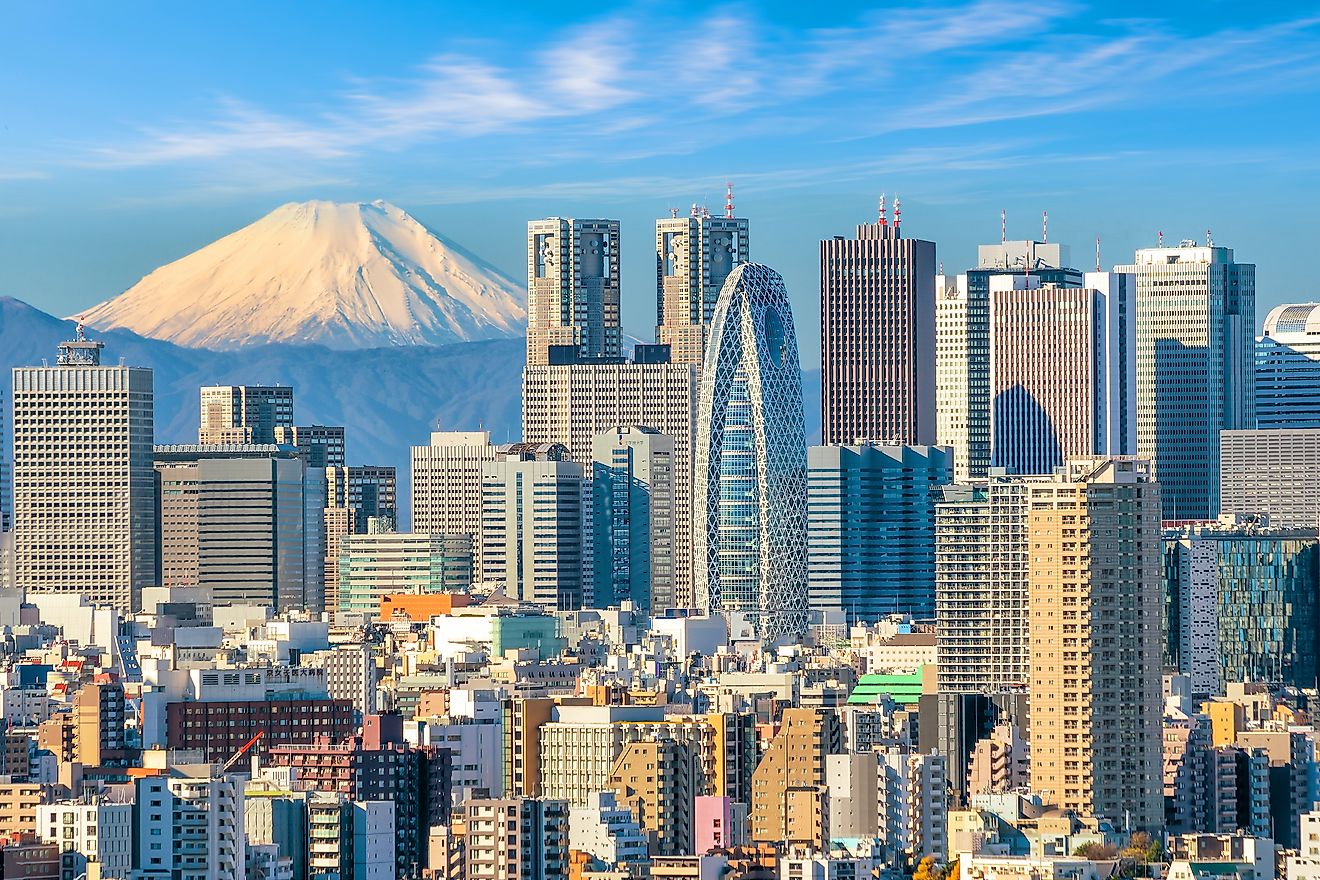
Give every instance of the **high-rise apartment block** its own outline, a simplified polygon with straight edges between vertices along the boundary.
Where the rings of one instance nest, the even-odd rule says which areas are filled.
[[[641,426],[629,426],[602,433],[593,440],[593,461],[591,478],[594,582],[594,605],[607,608],[629,600],[640,610],[650,610],[653,596],[658,597],[658,608],[674,608],[674,439],[656,430]],[[687,520],[677,526],[689,528]]]
[[[660,219],[656,223],[657,287],[658,313],[656,335],[658,343],[669,346],[671,362],[675,363],[701,365],[710,324],[722,285],[734,267],[749,260],[748,220],[733,217],[731,202],[726,216],[716,217],[694,206],[691,216]]]
[[[619,246],[619,221],[552,218],[528,223],[527,243],[528,267],[528,365],[543,365],[567,359],[618,358],[621,352]]]
[[[737,267],[727,280],[715,312],[701,386],[697,434],[694,516],[695,595],[700,608],[744,614],[764,640],[770,640],[804,631],[806,619],[806,451],[800,364],[791,308],[782,278],[766,266],[750,263]]]
[[[882,213],[879,223],[858,225],[855,240],[838,236],[820,242],[823,441],[827,445],[850,444],[866,440],[905,444],[932,444],[936,441],[935,300],[936,248],[934,242],[901,238],[896,198],[894,224],[889,224]]]
[[[1275,428],[1270,429],[1223,431],[1220,435],[1220,509],[1222,514],[1238,518],[1265,515],[1272,527],[1316,529],[1320,521],[1320,428]]]
[[[345,429],[341,426],[309,425],[307,426],[276,426],[275,431],[275,440],[277,444],[296,447],[307,456],[309,466],[317,468],[331,468],[344,467],[346,463],[345,442]]]
[[[1175,668],[1190,677],[1193,695],[1218,696],[1230,682],[1257,681],[1307,689],[1315,687],[1317,676],[1317,634],[1320,629],[1320,548],[1315,529],[1278,529],[1248,523],[1234,523],[1221,515],[1221,524],[1189,527],[1165,534],[1168,655]]]
[[[764,754],[754,773],[750,820],[751,840],[818,848],[825,847],[829,840],[827,756],[843,752],[842,729],[837,715],[830,710],[804,709],[786,709],[782,715],[780,728]]]
[[[1100,455],[1133,455],[1136,450],[1135,360],[1135,284],[1133,276],[1106,272],[1086,273],[1083,284],[1074,288],[1042,283],[1036,275],[1004,275],[990,278],[991,465],[1013,474],[1049,474],[1069,458]]]
[[[812,446],[808,451],[807,500],[808,601],[813,610],[843,609],[852,622],[873,622],[896,612],[929,619],[935,614],[935,511],[942,487],[952,482],[952,451],[947,448],[868,443],[848,446]]]
[[[1255,365],[1256,427],[1263,429],[1320,429],[1320,303],[1280,305],[1270,311],[1263,322],[1263,335],[1256,340]]]
[[[511,880],[566,880],[569,876],[569,806],[565,801],[518,797],[497,800],[473,799],[466,802],[466,864],[469,878],[507,878]]]
[[[14,584],[31,592],[76,592],[97,603],[127,611],[138,608],[141,588],[158,582],[155,540],[156,487],[152,461],[154,426],[153,373],[147,368],[100,365],[102,343],[85,340],[80,329],[76,340],[60,344],[56,366],[15,367],[12,376],[13,406]]]
[[[1062,245],[1028,240],[1003,241],[978,247],[978,266],[956,276],[939,276],[936,281],[936,443],[954,448],[956,478],[961,482],[986,477],[991,455],[991,346],[990,291],[992,278],[1031,276],[1040,283],[1075,289],[1083,284],[1082,273],[1068,266],[1068,249]]]
[[[200,390],[200,410],[198,442],[205,445],[242,443],[272,444],[276,442],[275,433],[276,427],[293,427],[293,388],[285,386],[240,386],[203,386]]]
[[[1162,548],[1159,486],[1150,479],[1149,464],[1133,459],[1079,459],[1070,462],[1051,479],[1030,485],[1027,525],[1031,662],[1030,705],[1031,785],[1062,808],[1084,815],[1120,817],[1133,828],[1160,829],[1164,816],[1162,781]]]
[[[936,633],[940,692],[992,694],[1026,688],[1030,661],[1027,572],[1028,561],[1027,516],[1028,481],[999,476],[975,483],[946,487],[943,502],[936,505],[935,530]]]
[[[568,458],[567,448],[559,444],[520,443],[501,448],[502,459],[483,465],[481,563],[482,580],[500,584],[509,597],[540,604],[555,610],[574,610],[584,606],[584,585],[590,584],[590,498],[584,496],[584,467]]]
[[[1165,520],[1213,519],[1219,511],[1219,431],[1255,428],[1255,265],[1236,262],[1231,248],[1183,242],[1178,246],[1138,249],[1134,264],[1116,267],[1115,271],[1137,275],[1137,402],[1138,454],[1153,461],[1163,499]]]
[[[581,363],[526,367],[523,376],[522,430],[524,442],[564,444],[572,461],[591,467],[595,438],[620,426],[639,425],[655,429],[673,440],[674,575],[672,596],[653,592],[652,609],[694,608],[694,563],[692,530],[694,455],[700,368],[690,364],[619,362]]]
[[[235,444],[162,446],[155,449],[154,458],[161,500],[159,507],[159,556],[164,586],[200,586],[213,604],[251,603],[282,611],[296,609],[324,609],[324,539],[325,479],[323,469],[310,467],[301,453],[280,446]]]
[[[410,447],[411,520],[413,531],[426,534],[468,534],[473,536],[475,562],[474,579],[481,580],[482,490],[482,470],[484,465],[501,457],[500,449],[491,443],[488,431],[432,432],[429,445]]]

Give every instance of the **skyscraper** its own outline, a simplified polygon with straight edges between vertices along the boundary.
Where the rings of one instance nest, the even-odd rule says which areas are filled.
[[[1076,459],[1049,480],[1031,484],[1027,520],[1031,660],[1030,683],[1031,786],[1062,808],[1086,815],[1121,817],[1135,829],[1158,830],[1164,819],[1162,779],[1162,547],[1159,486],[1150,480],[1148,463],[1137,460]]]
[[[656,220],[657,290],[657,343],[669,345],[672,363],[701,365],[711,319],[723,283],[734,267],[749,260],[748,220],[733,217],[731,195],[726,216],[716,217],[694,206],[690,216]]]
[[[414,531],[429,534],[471,534],[474,540],[474,578],[480,581],[482,481],[482,466],[500,458],[499,448],[490,443],[489,431],[449,431],[431,433],[429,445],[411,447],[410,462],[411,479],[412,527]]]
[[[1291,429],[1276,428],[1220,432],[1221,459],[1220,468],[1221,513],[1241,517],[1257,517],[1263,513],[1273,527],[1315,529],[1320,522],[1320,428]]]
[[[935,510],[943,486],[952,482],[952,452],[948,448],[874,444],[843,446],[812,446],[808,451],[808,603],[813,610],[843,609],[852,621],[873,622],[889,614],[902,613],[929,619],[935,614]]]
[[[1256,340],[1255,361],[1256,427],[1263,429],[1320,429],[1320,303],[1279,305],[1268,313],[1263,324],[1263,335]]]
[[[674,608],[674,439],[650,427],[630,426],[599,434],[593,442],[592,496],[593,500],[592,521],[594,540],[594,605],[605,608],[628,600],[645,613],[650,610],[653,596],[658,596],[658,608]]]
[[[567,448],[559,444],[520,443],[500,448],[501,458],[483,465],[481,563],[482,580],[502,584],[505,594],[513,598],[538,603],[552,610],[577,610],[584,605],[584,580],[589,582],[587,530],[590,526],[589,506],[584,496],[584,467],[568,459]]]
[[[245,443],[268,444],[275,443],[275,427],[293,427],[293,388],[284,386],[204,386],[200,390],[199,444]]]
[[[839,236],[820,242],[823,443],[829,446],[869,440],[903,444],[933,444],[936,438],[935,319],[934,281],[936,272],[936,250],[934,242],[901,238],[897,198],[894,224],[887,223],[882,205],[879,223],[858,225],[855,240]]]
[[[322,469],[308,467],[304,454],[272,445],[230,444],[157,446],[154,457],[161,495],[159,549],[164,586],[200,586],[214,605],[244,603],[264,605],[276,611],[324,608],[324,543],[325,477]]]
[[[695,592],[698,605],[709,610],[744,613],[766,641],[801,632],[806,620],[806,451],[800,366],[790,303],[781,276],[764,265],[748,263],[737,267],[726,281],[714,314],[702,375],[697,434],[694,521]]]
[[[594,438],[621,425],[645,425],[673,439],[674,568],[673,591],[668,599],[662,589],[652,594],[652,610],[694,607],[694,573],[693,528],[694,486],[693,469],[700,368],[690,364],[608,361],[525,367],[523,378],[522,434],[525,442],[564,444],[572,460],[591,468]]]
[[[1135,286],[1133,276],[1114,273],[1087,273],[1083,284],[1074,288],[1042,283],[1033,275],[998,276],[990,278],[991,396],[991,465],[1014,474],[1048,474],[1070,457],[1136,454],[1135,369]]]
[[[615,220],[587,220],[567,218],[552,218],[528,222],[528,365],[553,363],[562,358],[615,358],[621,353],[619,248],[619,221]]]
[[[1067,247],[1040,241],[1006,241],[978,247],[978,266],[958,276],[939,276],[936,281],[936,371],[937,377],[936,414],[936,443],[954,448],[956,480],[963,481],[985,477],[990,464],[991,447],[990,332],[990,279],[999,276],[1019,276],[1030,274],[1044,284],[1056,284],[1063,287],[1081,287],[1083,273],[1066,267],[1069,258]]]
[[[309,425],[305,426],[275,426],[275,443],[296,447],[306,454],[309,466],[319,468],[329,468],[344,467],[346,463],[345,429],[341,426]]]
[[[1214,519],[1219,509],[1219,431],[1255,428],[1254,338],[1255,265],[1235,263],[1233,249],[1184,241],[1176,247],[1139,248],[1134,263],[1114,270],[1137,275],[1137,402],[1138,454],[1153,461],[1164,504],[1164,519]]]
[[[12,374],[14,449],[14,560],[16,585],[32,592],[74,592],[124,611],[138,609],[141,587],[155,583],[158,575],[155,541],[156,494],[152,458],[154,427],[153,373],[149,368],[100,365],[102,343],[85,340],[80,326],[76,340],[60,344],[56,366],[15,367]]]

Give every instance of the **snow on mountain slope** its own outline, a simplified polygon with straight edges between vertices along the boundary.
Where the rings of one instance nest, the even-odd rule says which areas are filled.
[[[383,201],[345,204],[317,201],[285,204],[254,223],[151,273],[124,293],[83,313],[85,323],[100,330],[121,329],[189,347],[227,350],[270,343],[315,344],[342,350],[418,344],[431,345],[520,335],[525,332],[525,293],[521,286],[484,261],[427,229],[404,211]]]

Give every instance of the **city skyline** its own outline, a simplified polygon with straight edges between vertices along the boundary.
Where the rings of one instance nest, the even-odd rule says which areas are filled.
[[[1316,21],[1296,13],[1238,21],[1227,4],[1164,6],[1155,20],[1143,8],[989,1],[905,6],[882,13],[845,8],[826,22],[781,7],[627,8],[610,14],[550,19],[538,12],[497,21],[476,10],[450,10],[441,18],[402,7],[368,16],[333,7],[315,23],[286,10],[231,17],[176,10],[149,21],[119,21],[88,8],[14,10],[14,34],[28,34],[0,64],[7,81],[26,84],[8,105],[0,159],[0,292],[67,315],[115,295],[152,270],[288,201],[315,198],[395,201],[441,233],[460,231],[463,242],[521,282],[522,226],[530,216],[609,216],[621,219],[625,332],[649,339],[652,221],[696,200],[718,213],[726,179],[735,182],[738,214],[752,221],[752,260],[775,258],[803,316],[804,358],[814,362],[817,334],[808,294],[817,287],[814,243],[873,219],[880,191],[902,194],[911,235],[935,241],[948,273],[971,267],[976,245],[993,241],[1004,208],[1011,238],[1036,237],[1048,209],[1052,239],[1070,244],[1085,270],[1097,234],[1107,269],[1164,232],[1168,241],[1213,235],[1262,267],[1260,308],[1309,298],[1302,217],[1317,182],[1309,109],[1315,105]],[[151,69],[104,63],[105,45],[151,60]],[[59,29],[62,49],[51,54],[38,37]],[[1280,118],[1291,119],[1287,145],[1271,138]],[[1233,125],[1209,119],[1209,101]],[[1198,134],[1213,124],[1214,144]]]

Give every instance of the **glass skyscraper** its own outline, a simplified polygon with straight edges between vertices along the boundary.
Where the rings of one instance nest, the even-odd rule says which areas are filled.
[[[695,591],[698,604],[708,610],[743,613],[766,642],[803,632],[806,620],[806,450],[800,364],[790,304],[782,278],[766,266],[748,263],[737,267],[725,282],[714,313],[703,368],[697,433],[694,537],[696,565]]]

